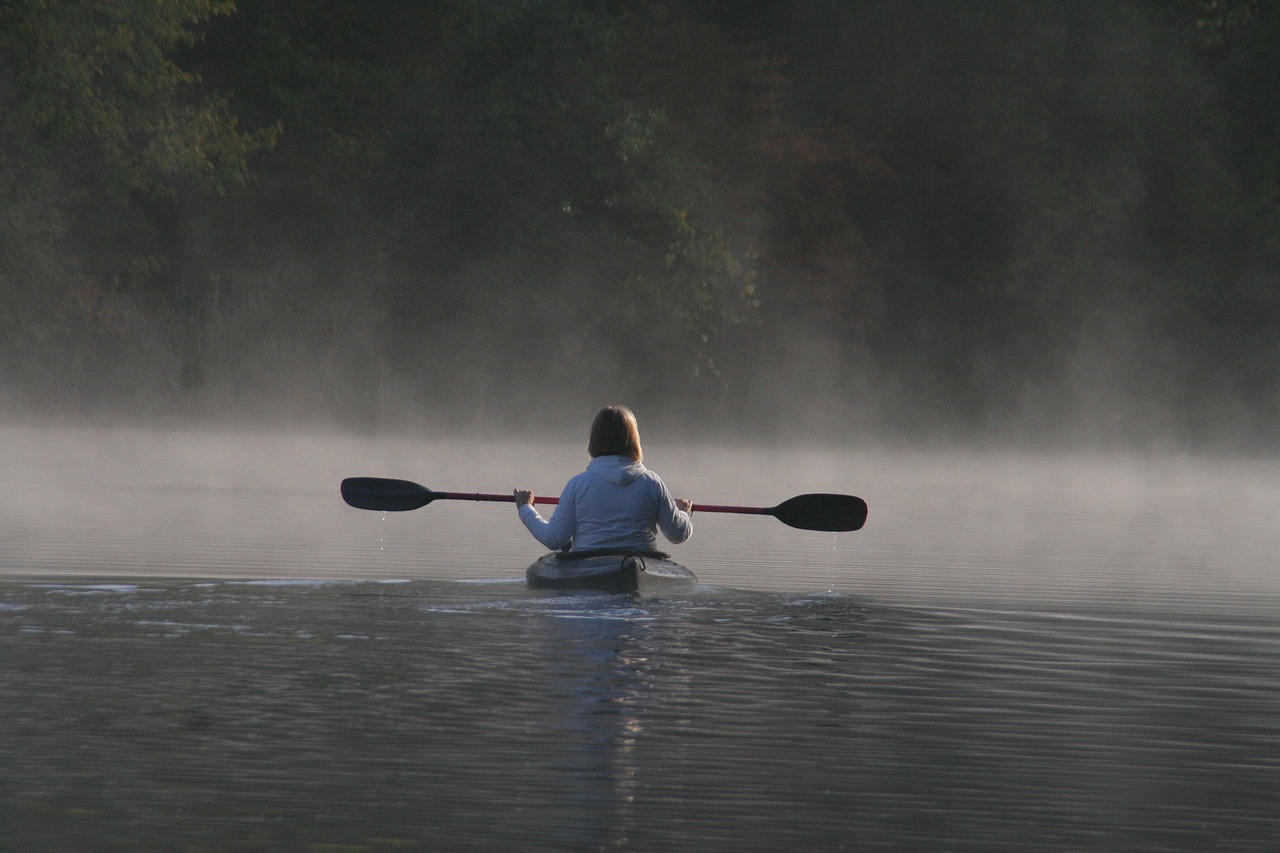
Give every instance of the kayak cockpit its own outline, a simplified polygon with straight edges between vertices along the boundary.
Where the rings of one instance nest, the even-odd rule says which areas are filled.
[[[650,592],[694,587],[699,582],[692,571],[670,559],[669,555],[663,552],[631,549],[596,549],[591,550],[548,553],[536,561],[525,572],[530,587],[560,589],[586,589],[609,592]]]

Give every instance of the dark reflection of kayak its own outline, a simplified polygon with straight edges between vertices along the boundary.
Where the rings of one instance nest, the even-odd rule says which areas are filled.
[[[691,588],[697,585],[697,578],[691,570],[671,560],[668,554],[657,551],[601,549],[550,553],[540,558],[528,568],[526,575],[529,586],[539,588],[588,589],[612,592],[651,592]]]

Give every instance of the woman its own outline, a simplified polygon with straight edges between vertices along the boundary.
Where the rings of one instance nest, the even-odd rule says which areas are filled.
[[[513,491],[521,520],[537,540],[552,550],[627,549],[655,551],[657,529],[676,545],[687,540],[692,532],[690,500],[673,499],[659,476],[642,465],[642,452],[636,419],[628,407],[608,405],[597,414],[591,429],[588,452],[592,459],[585,471],[570,479],[550,520],[544,520],[533,505],[533,492],[517,489]]]

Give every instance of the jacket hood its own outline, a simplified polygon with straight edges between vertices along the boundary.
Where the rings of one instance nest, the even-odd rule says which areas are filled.
[[[625,456],[610,455],[597,457],[590,462],[587,468],[588,471],[610,483],[621,486],[629,484],[643,475],[647,471],[642,463],[636,462]]]

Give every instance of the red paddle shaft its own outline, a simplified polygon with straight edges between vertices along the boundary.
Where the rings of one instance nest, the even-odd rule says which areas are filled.
[[[704,504],[696,504],[692,507],[694,511],[747,514],[771,514],[771,508],[736,506],[706,505]]]
[[[433,499],[465,500],[481,502],[514,502],[514,495],[447,492],[433,492]],[[731,506],[706,505],[694,505],[694,511],[750,514],[769,514],[770,508]],[[534,504],[558,505],[560,499],[556,497],[534,496]]]

